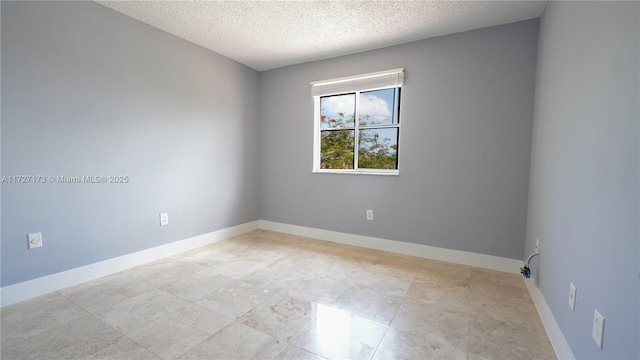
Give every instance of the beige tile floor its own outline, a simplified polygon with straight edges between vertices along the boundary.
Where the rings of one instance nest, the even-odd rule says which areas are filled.
[[[395,359],[554,359],[554,353],[522,279],[517,275],[332,243],[273,232],[259,230],[1,309],[1,359]]]

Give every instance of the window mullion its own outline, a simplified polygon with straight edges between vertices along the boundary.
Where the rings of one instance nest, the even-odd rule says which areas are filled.
[[[360,95],[360,91],[355,91],[355,111],[354,126],[355,130],[354,139],[354,169],[359,169],[359,161],[358,157],[359,149],[359,123]]]
[[[328,128],[320,129],[321,132],[330,131],[334,131],[351,130],[355,130],[355,128],[353,127],[341,127],[337,128]]]
[[[400,92],[400,88],[395,88],[394,93],[394,103],[393,122],[397,125],[399,125],[399,112]]]
[[[397,124],[385,124],[375,125],[376,124],[372,125],[363,126],[359,128],[360,130],[371,129],[376,129],[395,128],[399,128],[399,125]]]

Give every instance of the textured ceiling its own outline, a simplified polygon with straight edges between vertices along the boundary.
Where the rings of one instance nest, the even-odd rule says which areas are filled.
[[[117,11],[233,59],[259,71],[295,64],[324,59],[448,34],[539,17],[547,1],[96,1]]]

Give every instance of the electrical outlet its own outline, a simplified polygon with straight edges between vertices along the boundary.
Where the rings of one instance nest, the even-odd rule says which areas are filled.
[[[568,302],[570,307],[572,311],[575,311],[576,295],[576,287],[573,285],[575,284],[570,283],[570,289],[569,300]]]
[[[42,240],[42,236],[40,232],[36,233],[28,234],[27,238],[28,242],[28,248],[29,250],[43,246]]]
[[[599,313],[597,309],[594,309],[594,316],[593,323],[592,336],[595,342],[601,350],[603,347],[603,337],[605,318]]]
[[[367,210],[366,213],[366,219],[370,221],[374,220],[373,219],[373,210]]]
[[[539,239],[536,239],[535,248],[535,253],[539,253]]]
[[[168,219],[168,213],[164,213],[160,214],[160,226],[163,226],[168,225],[169,220]]]

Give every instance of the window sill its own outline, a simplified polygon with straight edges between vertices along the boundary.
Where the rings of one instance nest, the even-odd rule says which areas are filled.
[[[320,169],[318,170],[313,170],[313,173],[328,174],[337,174],[360,175],[373,175],[394,176],[399,176],[399,170],[365,170],[361,169],[357,170],[346,170],[324,169]]]

